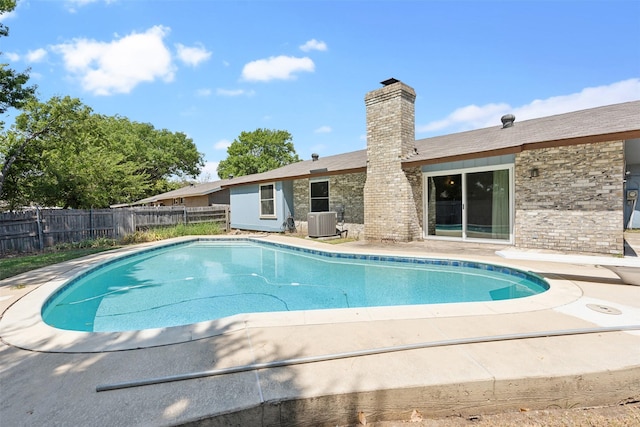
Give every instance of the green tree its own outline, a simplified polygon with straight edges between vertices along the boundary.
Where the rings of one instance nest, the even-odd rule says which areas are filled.
[[[175,187],[169,180],[176,176],[190,175],[196,177],[203,162],[202,157],[191,140],[182,133],[154,129],[151,125],[132,122],[125,118],[97,115],[77,99],[55,97],[46,103],[30,102],[16,119],[16,123],[9,132],[0,139],[0,151],[14,159],[12,168],[3,167],[5,184],[0,193],[0,198],[9,202],[11,208],[31,203],[44,205],[77,208],[99,208],[122,202],[131,202]]]
[[[30,99],[34,97],[37,86],[25,86],[29,78],[28,71],[21,73],[9,68],[8,64],[0,63],[0,114],[4,114],[9,108],[20,108]],[[16,0],[0,0],[0,16],[15,9],[16,5]],[[0,22],[0,37],[9,36],[9,28]]]
[[[13,108],[21,108],[30,100],[35,98],[36,86],[25,86],[29,78],[28,71],[20,73],[13,70],[5,63],[0,62],[0,114],[5,114],[8,109]],[[37,138],[39,135],[33,135],[32,138],[22,139],[14,137],[16,136],[0,135],[0,200],[1,198],[4,184],[7,173],[16,159],[33,138]],[[5,14],[14,10],[16,6],[16,0],[0,0],[0,17]],[[9,28],[0,22],[0,37],[5,37],[9,35]],[[4,120],[0,118],[0,128],[4,127]]]
[[[269,171],[301,160],[295,151],[290,132],[279,130],[258,129],[252,132],[243,132],[233,142],[227,150],[228,157],[220,163],[217,169],[219,177],[224,179],[230,176],[241,176]]]
[[[125,156],[126,160],[136,164],[138,173],[146,176],[149,183],[149,188],[146,194],[139,198],[172,190],[176,188],[172,180],[190,177],[195,179],[204,164],[203,157],[191,139],[181,132],[171,132],[165,129],[158,130],[148,123],[131,122],[127,118],[102,116],[104,132],[109,138],[111,147]]]
[[[16,122],[9,131],[0,136],[0,199],[8,201],[11,207],[37,200],[33,200],[34,194],[44,178],[43,165],[47,158],[47,145],[62,144],[70,135],[71,131],[88,117],[91,111],[88,107],[82,105],[79,100],[68,98],[53,98],[46,105],[33,99],[24,106],[24,112],[16,117]]]

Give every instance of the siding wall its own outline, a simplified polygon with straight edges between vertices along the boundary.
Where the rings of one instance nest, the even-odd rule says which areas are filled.
[[[515,243],[517,247],[591,253],[623,254],[623,211],[624,141],[607,142],[524,151],[516,155],[515,166]],[[531,177],[531,169],[537,169],[539,176]]]
[[[259,185],[255,184],[230,188],[231,214],[231,227],[235,229],[275,232],[280,232],[285,230],[285,222],[291,211],[289,204],[293,197],[288,193],[293,192],[291,183],[275,182],[275,187],[276,193],[275,198],[276,214],[275,218],[260,218]]]

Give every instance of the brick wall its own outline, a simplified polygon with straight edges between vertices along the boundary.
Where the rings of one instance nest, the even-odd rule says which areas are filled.
[[[356,224],[364,224],[364,184],[366,177],[366,173],[362,172],[327,177],[329,184],[329,205],[331,210],[334,210],[339,204],[345,208],[345,222]],[[300,179],[294,181],[294,217],[296,221],[306,221],[310,208],[310,190],[309,179]]]
[[[409,179],[413,172],[407,174],[402,170],[401,161],[412,154],[415,146],[415,90],[401,82],[397,82],[368,93],[365,97],[367,130],[367,175],[364,190],[364,199],[365,239],[373,241],[387,240],[406,241],[420,239],[422,235],[417,210],[417,202],[421,204],[419,200],[414,200],[414,190]]]
[[[412,196],[414,201],[418,223],[420,230],[424,227],[423,222],[423,213],[424,209],[423,194],[423,175],[420,167],[415,167],[413,168],[409,168],[404,170],[406,177],[410,184],[412,191]],[[422,233],[418,236],[422,237]]]
[[[590,253],[623,254],[623,190],[624,168],[624,141],[613,141],[524,151],[516,155],[515,166],[515,245],[521,248],[546,249]],[[538,177],[531,177],[531,169],[538,169]]]

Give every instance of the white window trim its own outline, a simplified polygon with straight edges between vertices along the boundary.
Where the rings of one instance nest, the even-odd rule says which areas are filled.
[[[423,238],[431,240],[467,241],[483,243],[506,244],[514,244],[515,214],[515,163],[506,163],[487,166],[476,167],[457,169],[452,169],[437,171],[423,172],[423,198],[424,202],[423,209]],[[492,171],[498,170],[509,170],[509,184],[510,188],[509,195],[510,199],[509,202],[510,213],[509,213],[510,229],[509,240],[469,238],[464,232],[462,237],[452,237],[428,235],[428,184],[427,180],[429,177],[456,174],[462,175],[463,196],[463,232],[466,225],[466,216],[464,204],[466,203],[466,180],[464,176],[469,173]]]
[[[262,219],[272,219],[277,218],[277,204],[276,202],[277,196],[276,182],[267,183],[259,184],[258,198],[259,206],[259,217]],[[262,193],[261,189],[265,186],[273,186],[273,214],[262,214]]]

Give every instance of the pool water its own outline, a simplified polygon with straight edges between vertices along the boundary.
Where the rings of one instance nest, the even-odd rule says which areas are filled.
[[[51,297],[44,305],[42,315],[45,322],[56,328],[83,331],[122,331],[185,325],[244,313],[465,302],[489,301],[526,297],[548,290],[548,284],[538,276],[515,269],[480,263],[432,259],[328,253],[253,241],[226,241],[202,240],[152,250],[101,265],[69,283]]]

